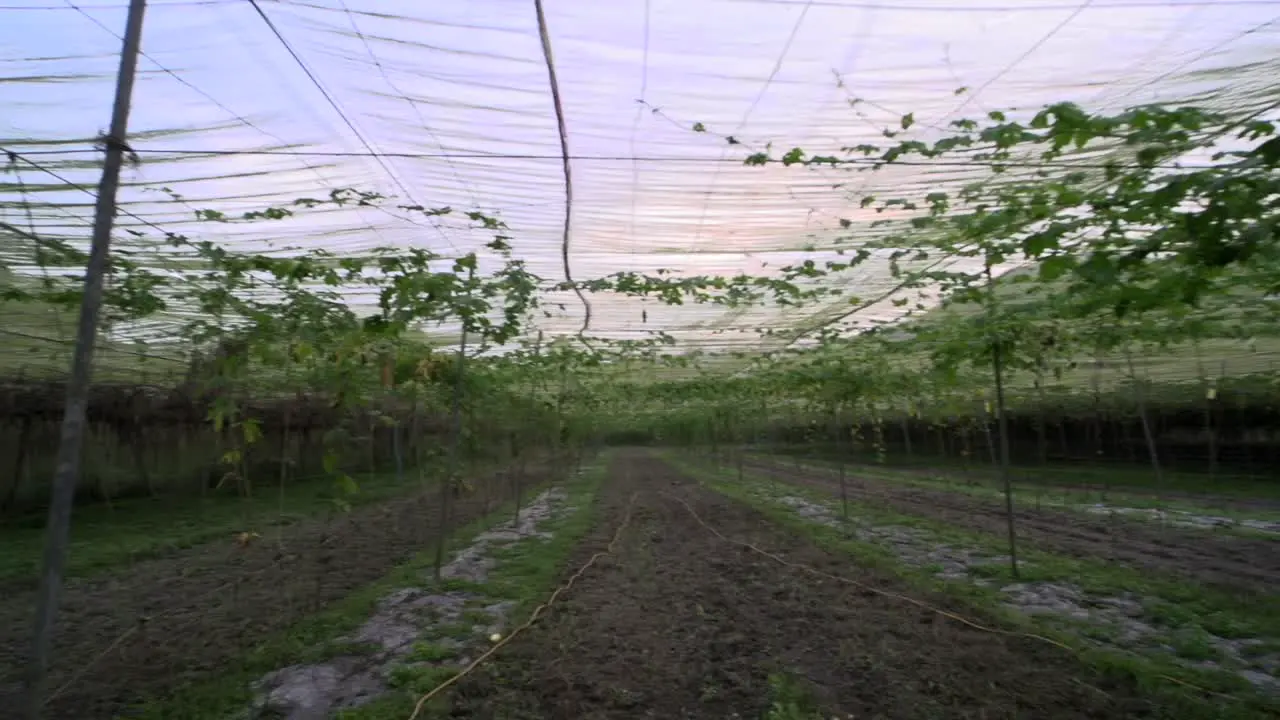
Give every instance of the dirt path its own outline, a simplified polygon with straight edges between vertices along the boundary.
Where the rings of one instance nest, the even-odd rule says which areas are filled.
[[[287,527],[282,545],[266,536],[243,548],[229,541],[197,547],[167,558],[141,562],[112,575],[72,583],[64,590],[49,691],[67,687],[45,707],[49,718],[112,718],[131,704],[220,670],[266,637],[386,574],[432,542],[438,529],[438,492],[419,494]],[[34,593],[27,592],[0,602],[0,707],[16,705],[29,641]],[[496,472],[475,482],[475,493],[454,503],[453,528],[478,519],[510,495],[510,482]],[[550,477],[550,467],[531,468],[526,487]]]
[[[614,463],[600,523],[568,563],[571,570],[607,543],[625,512],[628,498],[639,491],[616,555],[599,561],[541,622],[456,686],[451,717],[520,720],[760,718],[770,705],[770,673],[788,673],[807,686],[826,718],[1132,718],[1148,716],[1148,706],[1129,689],[1106,685],[1073,659],[1035,642],[977,631],[902,602],[830,581],[823,581],[716,538],[676,498],[684,499],[705,522],[730,538],[745,540],[797,562],[889,589],[901,588],[770,524],[762,515],[694,485],[659,459],[630,453]]]
[[[1138,521],[1098,518],[1063,510],[1022,507],[1016,509],[1018,536],[1042,549],[1073,556],[1118,562],[1137,567],[1174,573],[1217,585],[1269,593],[1280,592],[1280,541],[1157,527]],[[896,512],[936,519],[968,530],[1002,534],[1006,531],[1003,500],[895,484],[891,482],[851,476],[845,481],[851,499],[884,505]],[[798,470],[754,459],[745,466],[753,472],[776,476],[780,481],[794,483],[838,494],[840,485],[834,473],[818,469]]]

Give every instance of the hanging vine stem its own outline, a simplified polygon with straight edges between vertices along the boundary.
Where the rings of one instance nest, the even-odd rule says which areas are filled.
[[[580,287],[573,281],[570,259],[570,253],[573,201],[573,187],[567,127],[548,27],[542,0],[534,0],[537,21],[541,43],[548,75],[551,94],[556,117],[559,140],[561,148],[565,195],[565,208],[561,248],[562,265],[566,283],[570,284],[584,308],[583,322],[578,332],[578,338],[585,345],[590,346],[583,336],[590,327],[592,316],[592,306]]]

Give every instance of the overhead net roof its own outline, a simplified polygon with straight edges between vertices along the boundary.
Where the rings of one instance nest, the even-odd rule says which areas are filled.
[[[458,213],[430,219],[400,205],[479,210],[500,216],[510,228],[514,253],[547,282],[546,310],[531,331],[554,337],[581,331],[587,310],[576,295],[550,289],[569,272],[580,281],[622,270],[673,269],[692,274],[763,274],[807,256],[821,258],[875,236],[871,212],[858,209],[863,195],[910,196],[980,180],[992,171],[980,162],[905,163],[880,170],[743,166],[744,157],[768,145],[820,153],[881,140],[886,127],[923,141],[940,138],[951,121],[998,111],[1028,114],[1059,100],[1110,111],[1148,102],[1192,100],[1222,110],[1247,112],[1274,101],[1280,1],[980,0],[698,0],[546,1],[545,9],[568,140],[573,202],[567,205],[561,141],[533,0],[433,3],[398,0],[170,0],[148,3],[129,137],[139,162],[124,169],[116,247],[159,269],[180,267],[187,259],[162,242],[169,231],[246,250],[322,247],[340,255],[388,245],[455,255],[478,250],[491,238]],[[24,232],[87,244],[102,151],[94,146],[108,123],[127,3],[110,1],[0,0],[0,147],[21,154],[0,182],[0,214],[7,230],[1,254],[11,279],[40,274]],[[854,307],[844,295],[812,307],[731,309],[695,303],[674,307],[600,293],[590,295],[590,335],[637,339],[661,329],[686,346],[710,350],[759,346],[758,328],[775,329],[771,343],[786,343],[824,323],[887,320],[899,313],[887,261],[875,259],[831,281],[863,300]],[[197,209],[237,214],[323,194],[334,188],[354,188],[391,197],[379,207],[322,210],[274,223],[221,224],[196,219]],[[5,320],[9,353],[24,352],[57,335],[44,314]],[[162,342],[183,315],[179,307],[147,325],[116,330]],[[371,304],[368,292],[352,287],[349,302]],[[566,252],[562,230],[566,211],[573,219]]]

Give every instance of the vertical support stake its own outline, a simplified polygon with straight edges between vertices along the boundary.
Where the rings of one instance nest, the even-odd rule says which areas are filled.
[[[91,246],[86,271],[70,377],[67,386],[57,463],[54,475],[26,691],[27,720],[38,720],[42,713],[46,679],[69,539],[72,507],[79,476],[94,352],[104,289],[120,173],[123,164],[130,106],[137,65],[146,0],[130,0],[110,126],[105,142],[104,167],[97,194]]]

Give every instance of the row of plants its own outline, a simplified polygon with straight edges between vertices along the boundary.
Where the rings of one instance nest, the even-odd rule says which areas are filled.
[[[1107,116],[1062,102],[1017,121],[1000,112],[952,122],[943,136],[926,136],[910,114],[884,133],[887,142],[818,155],[796,147],[782,154],[729,136],[720,141],[745,149],[744,163],[847,178],[898,164],[958,163],[991,171],[984,180],[955,189],[919,186],[889,198],[857,193],[837,230],[803,260],[762,275],[692,275],[672,269],[563,282],[537,277],[516,253],[516,234],[492,213],[392,204],[377,194],[349,188],[233,216],[191,206],[195,218],[213,224],[281,223],[308,212],[373,207],[424,223],[458,215],[487,238],[476,251],[446,255],[418,247],[338,254],[315,248],[278,248],[252,253],[170,232],[122,243],[110,257],[104,307],[108,328],[118,331],[160,322],[188,353],[189,369],[181,391],[195,400],[220,446],[221,479],[247,496],[256,491],[250,463],[267,441],[287,447],[294,423],[287,399],[319,396],[341,417],[326,428],[320,464],[341,497],[359,490],[350,470],[366,450],[388,447],[398,473],[418,460],[424,419],[440,419],[447,486],[457,487],[465,448],[505,443],[517,458],[526,448],[549,447],[564,455],[614,434],[709,444],[714,454],[777,426],[828,428],[840,441],[886,451],[886,426],[898,424],[905,442],[920,441],[922,428],[941,426],[982,443],[1003,473],[1013,546],[1010,428],[1012,410],[1038,418],[1042,449],[1053,395],[1077,418],[1122,412],[1134,420],[1154,476],[1164,474],[1155,404],[1188,393],[1182,409],[1199,408],[1210,444],[1219,443],[1224,385],[1201,350],[1227,342],[1247,346],[1271,341],[1280,271],[1276,208],[1280,200],[1280,140],[1264,109],[1242,116],[1198,107],[1143,107]],[[700,354],[684,352],[659,328],[644,342],[614,342],[585,334],[545,342],[533,332],[546,299],[565,292],[608,293],[671,304],[764,305],[821,318],[789,332],[759,330],[770,351],[752,355],[729,376]],[[75,308],[81,303],[80,275],[89,257],[76,243],[6,223],[1,227],[41,270],[40,279],[5,286],[1,300]],[[1180,354],[1201,368],[1181,388],[1157,382],[1140,361],[1157,353]],[[848,294],[854,274],[877,262],[894,278],[893,290],[867,299]],[[902,309],[896,322],[856,328],[838,322],[885,301]],[[1266,409],[1276,394],[1275,376],[1263,373],[1231,382]],[[686,369],[683,379],[628,381],[623,372],[640,364]],[[435,328],[457,333],[450,348],[433,347],[423,332]],[[262,398],[286,400],[268,429]],[[377,299],[363,312],[347,300],[355,293]],[[279,453],[279,472],[288,473],[289,453]],[[703,123],[690,123],[692,132],[713,135]]]
[[[868,173],[902,162],[969,164],[991,168],[991,176],[953,192],[931,187],[897,198],[856,197],[828,248],[808,247],[814,258],[782,269],[839,295],[847,274],[881,261],[898,282],[890,298],[906,318],[853,331],[835,324],[804,327],[730,379],[711,376],[611,389],[625,406],[657,411],[674,426],[700,424],[699,437],[724,436],[725,417],[750,418],[749,428],[735,422],[735,434],[749,436],[785,417],[795,426],[875,426],[921,422],[960,429],[1006,424],[1014,413],[1035,416],[1042,435],[1052,420],[1101,418],[1119,413],[1135,418],[1154,472],[1160,474],[1155,415],[1194,409],[1211,446],[1226,408],[1240,408],[1240,436],[1267,426],[1276,403],[1277,375],[1255,362],[1227,376],[1214,354],[1229,346],[1248,353],[1273,344],[1277,261],[1276,212],[1280,142],[1264,110],[1240,118],[1193,107],[1144,107],[1111,116],[1093,115],[1066,103],[1047,107],[1020,122],[996,111],[983,120],[954,120],[949,135],[928,142],[911,137],[913,116],[885,132],[886,146],[859,145],[826,155],[751,147],[737,137],[722,140],[748,149],[747,165],[779,164],[815,173]],[[839,318],[886,299],[849,297],[825,310]],[[1178,358],[1190,369],[1162,379],[1149,366],[1152,358]],[[632,424],[653,426],[656,416],[647,413]],[[711,134],[705,125],[693,122],[692,131]],[[943,310],[932,309],[932,297],[943,298]],[[805,333],[815,342],[799,347]]]
[[[1266,371],[1225,378],[1204,348],[1271,343],[1278,274],[1275,211],[1280,141],[1264,112],[1241,117],[1194,107],[1144,107],[1105,117],[1063,102],[1017,122],[1001,112],[952,122],[947,136],[919,140],[912,115],[885,133],[885,146],[860,145],[822,156],[797,148],[779,154],[729,136],[722,141],[746,148],[746,166],[781,165],[801,172],[866,174],[896,163],[961,162],[990,168],[989,177],[953,192],[928,187],[889,199],[862,195],[826,248],[812,247],[813,257],[764,276],[691,276],[668,269],[561,283],[537,277],[514,255],[512,231],[498,218],[482,212],[398,205],[393,210],[430,221],[457,214],[489,237],[482,250],[449,258],[421,248],[384,248],[342,257],[319,249],[246,253],[174,233],[137,242],[181,259],[162,270],[151,254],[122,248],[112,256],[105,305],[109,325],[122,327],[183,313],[178,337],[192,350],[185,391],[204,402],[228,472],[247,487],[245,461],[266,433],[249,397],[319,395],[351,416],[332,427],[323,465],[339,486],[352,489],[343,454],[352,435],[391,449],[397,468],[404,465],[402,437],[425,414],[449,417],[451,447],[469,437],[529,446],[531,430],[566,441],[573,425],[660,438],[675,433],[719,443],[755,438],[778,424],[840,429],[836,435],[884,449],[887,425],[897,427],[897,445],[923,444],[931,429],[965,437],[981,433],[992,455],[1008,466],[1009,419],[1017,413],[1035,427],[1040,458],[1049,456],[1049,427],[1082,422],[1094,456],[1107,445],[1103,435],[1138,432],[1156,477],[1162,473],[1158,421],[1171,411],[1199,410],[1210,470],[1215,471],[1224,426],[1240,440],[1268,424],[1278,379]],[[675,347],[671,336],[657,329],[646,342],[617,342],[585,336],[548,343],[530,336],[545,297],[558,291],[605,292],[675,304],[816,306],[848,316],[877,301],[848,296],[846,276],[872,262],[884,263],[898,284],[890,302],[903,308],[905,321],[851,331],[838,323],[802,327],[787,338],[760,331],[777,350],[756,355],[732,378],[710,370],[676,381],[625,382],[618,369],[642,363],[699,367],[701,358]],[[72,269],[87,259],[72,243],[5,226],[30,246],[43,275],[37,284],[6,288],[5,300],[75,307],[80,300]],[[192,206],[197,219],[219,224],[278,223],[313,210],[387,206],[380,194],[343,189],[235,216]],[[1145,357],[1180,356],[1196,367],[1179,382],[1162,381],[1143,367]],[[459,343],[448,351],[430,346],[422,330],[457,327]],[[376,308],[361,316],[344,298],[358,288],[376,297]],[[1249,418],[1232,428],[1225,409],[1244,404]],[[287,446],[290,421],[287,411],[271,420]],[[690,123],[693,132],[711,134],[703,123]]]

